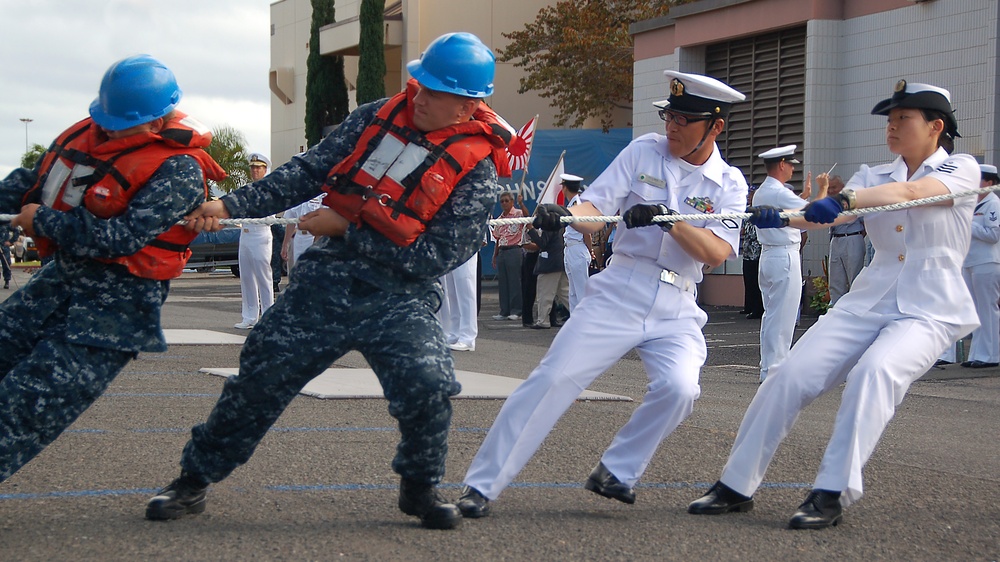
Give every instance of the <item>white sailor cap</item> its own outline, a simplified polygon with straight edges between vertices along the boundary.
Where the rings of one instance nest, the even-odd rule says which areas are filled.
[[[800,164],[800,161],[795,158],[794,155],[797,145],[793,144],[784,146],[776,147],[759,154],[758,157],[762,159],[767,163],[785,161],[794,164]]]
[[[888,115],[893,108],[902,108],[923,109],[937,111],[943,114],[947,132],[953,137],[960,137],[957,130],[957,121],[954,115],[950,92],[943,88],[927,84],[917,83],[909,83],[905,80],[899,80],[891,97],[878,103],[871,111],[871,115]]]
[[[722,82],[712,77],[696,74],[684,73],[672,70],[665,70],[664,75],[670,78],[670,98],[652,103],[655,107],[661,110],[669,108],[672,112],[712,117],[726,117],[733,103],[744,101],[746,96]]]
[[[979,166],[982,176],[991,175],[995,177],[998,176],[998,169],[995,165],[981,164]]]
[[[560,175],[561,182],[566,188],[575,193],[581,192],[583,178],[576,175],[564,173]]]
[[[248,158],[249,165],[251,166],[258,165],[262,164],[269,169],[271,168],[271,163],[269,159],[265,156],[259,153],[251,153]]]

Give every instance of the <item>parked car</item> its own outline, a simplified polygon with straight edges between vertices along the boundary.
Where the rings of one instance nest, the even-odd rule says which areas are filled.
[[[228,228],[215,232],[201,232],[190,245],[192,254],[187,263],[186,268],[202,273],[212,272],[217,268],[228,267],[234,276],[239,277],[239,250],[240,228]]]
[[[39,261],[39,256],[36,244],[31,237],[24,237],[24,251],[22,261],[30,262],[31,261]]]

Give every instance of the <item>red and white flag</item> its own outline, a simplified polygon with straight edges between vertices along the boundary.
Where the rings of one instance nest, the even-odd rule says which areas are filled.
[[[565,173],[564,161],[565,151],[563,151],[560,156],[556,165],[550,174],[542,191],[536,199],[538,205],[547,204],[554,204],[565,205],[561,185],[562,181],[560,176]]]
[[[526,170],[529,161],[535,126],[538,116],[537,115],[531,119],[517,132],[516,136],[510,143],[507,148],[510,167],[512,171],[521,170]]]

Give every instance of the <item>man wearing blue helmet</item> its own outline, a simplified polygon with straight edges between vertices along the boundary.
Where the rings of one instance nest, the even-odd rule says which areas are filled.
[[[0,182],[0,213],[17,213],[11,224],[35,239],[41,254],[53,258],[21,288],[0,305],[0,481],[7,479],[53,441],[104,392],[118,372],[140,352],[161,352],[167,349],[160,323],[160,309],[167,296],[169,280],[179,276],[187,260],[192,233],[175,224],[207,197],[206,179],[223,180],[226,174],[205,151],[212,137],[206,128],[176,109],[182,95],[172,72],[162,63],[146,54],[119,60],[106,71],[88,118],[70,127],[55,140],[34,170],[18,169]]]
[[[330,136],[261,179],[191,212],[188,225],[194,231],[219,229],[218,219],[231,217],[261,217],[289,208],[325,192],[322,208],[302,216],[298,229],[320,237],[296,262],[294,280],[251,332],[242,351],[239,375],[226,381],[222,395],[206,422],[195,427],[182,455],[182,474],[148,502],[146,516],[151,519],[172,519],[204,511],[207,487],[247,462],[263,436],[305,384],[350,350],[360,350],[378,377],[402,436],[391,468],[401,476],[398,508],[429,528],[452,529],[462,521],[458,508],[441,497],[435,488],[444,475],[452,396],[459,392],[451,354],[435,313],[443,298],[437,279],[465,262],[478,251],[498,188],[497,175],[511,175],[504,150],[514,131],[481,101],[493,92],[494,56],[488,47],[470,33],[451,33],[434,40],[420,58],[407,64],[412,79],[401,94],[358,107]]]

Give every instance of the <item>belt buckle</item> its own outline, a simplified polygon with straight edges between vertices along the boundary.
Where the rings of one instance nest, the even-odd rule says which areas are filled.
[[[688,282],[680,275],[670,270],[664,269],[660,271],[659,280],[674,286],[684,292],[689,292]]]

